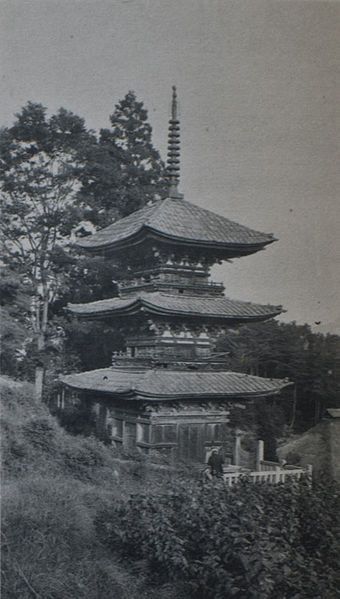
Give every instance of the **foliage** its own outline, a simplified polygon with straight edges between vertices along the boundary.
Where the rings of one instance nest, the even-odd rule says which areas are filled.
[[[1,144],[1,189],[3,204],[3,215],[2,230],[4,235],[5,257],[30,279],[34,285],[46,285],[52,266],[52,253],[56,246],[68,237],[79,218],[79,214],[74,205],[75,196],[79,188],[78,177],[86,145],[95,140],[86,129],[82,119],[63,109],[47,120],[46,110],[42,105],[29,102],[16,117],[15,125],[2,131],[0,140]]]
[[[308,325],[298,325],[294,322],[288,323],[269,322],[246,325],[233,334],[220,338],[217,349],[229,352],[228,365],[232,370],[273,378],[288,378],[295,383],[295,404],[290,414],[291,422],[298,430],[306,429],[316,423],[323,416],[325,408],[337,406],[340,388],[338,361],[340,346],[340,336],[329,334],[325,335],[313,333]]]
[[[51,416],[43,403],[35,401],[32,384],[16,382],[7,377],[0,377],[2,401],[2,454],[3,464],[2,495],[2,598],[7,599],[17,597],[28,599],[35,597],[50,599],[96,599],[100,597],[115,599],[175,599],[174,590],[164,586],[152,588],[147,584],[144,570],[135,571],[122,563],[104,545],[95,527],[99,514],[112,511],[117,501],[142,488],[143,483],[134,464],[119,461],[112,450],[93,438],[72,437],[65,432]],[[149,476],[146,483],[149,487],[155,485]]]
[[[9,318],[7,305],[3,318],[6,323],[3,358],[4,371],[12,375],[36,376],[37,389],[41,395],[41,382],[46,371],[53,376],[65,358],[65,352],[72,352],[71,364],[80,363],[80,368],[94,368],[93,363],[110,363],[112,350],[121,348],[120,337],[103,346],[87,343],[86,338],[96,339],[96,326],[87,325],[90,334],[84,333],[84,328],[64,317],[63,309],[68,302],[87,302],[114,296],[117,292],[116,280],[122,267],[100,257],[84,256],[79,254],[72,245],[77,236],[88,234],[164,195],[163,164],[158,153],[152,145],[151,129],[143,103],[138,101],[134,93],[130,91],[116,106],[110,118],[111,129],[103,129],[98,138],[87,128],[83,119],[63,109],[48,118],[46,108],[39,104],[28,102],[17,115],[12,126],[2,130],[0,134],[0,186],[3,208],[2,231],[4,242],[4,258],[18,284],[30,287],[25,326],[14,317]],[[16,345],[22,346],[21,363],[17,364]],[[12,299],[19,307],[18,292]],[[109,331],[105,338],[110,339]]]
[[[5,379],[2,383],[3,412],[2,416],[3,494],[2,534],[3,598],[20,597],[27,599],[33,596],[56,599],[93,599],[103,596],[114,599],[182,599],[189,597],[222,599],[335,599],[339,581],[337,577],[339,550],[339,490],[326,480],[312,488],[305,484],[286,486],[254,485],[246,481],[230,489],[223,486],[204,485],[189,478],[179,481],[172,477],[170,486],[162,470],[160,483],[150,477],[147,464],[124,463],[116,458],[113,451],[93,438],[72,437],[62,430],[43,404],[33,400],[32,386]]]
[[[16,116],[16,120],[12,127],[2,130],[0,137],[0,188],[3,208],[1,226],[4,250],[4,260],[18,276],[22,276],[32,286],[32,293],[30,310],[32,331],[40,353],[37,357],[37,393],[41,397],[44,365],[44,355],[49,323],[49,311],[57,293],[57,289],[60,284],[60,272],[55,268],[54,255],[58,246],[69,243],[72,230],[80,218],[81,211],[76,207],[76,199],[80,186],[79,174],[85,157],[85,149],[95,141],[94,136],[88,132],[82,119],[64,109],[60,109],[57,114],[47,118],[45,109],[42,105],[29,102]]]
[[[92,207],[92,211],[89,215],[89,219],[97,226],[107,226],[110,222],[127,215],[160,197],[166,196],[166,187],[164,183],[164,166],[158,153],[153,146],[151,137],[152,129],[147,120],[147,112],[142,102],[137,101],[134,92],[130,91],[115,107],[114,113],[110,116],[111,129],[101,129],[99,143],[88,160],[87,167],[82,176],[82,182],[83,186],[82,195],[86,204]]]
[[[18,377],[24,375],[24,362],[27,355],[27,348],[30,338],[30,311],[31,295],[32,291],[30,285],[26,281],[10,268],[3,266],[0,271],[0,309],[1,329],[0,333],[1,339],[0,347],[1,371],[10,375]]]
[[[188,596],[198,599],[287,599],[335,599],[339,582],[338,563],[340,547],[338,534],[340,530],[338,517],[340,504],[339,488],[325,484],[311,488],[306,482],[282,486],[255,485],[247,481],[230,489],[221,484],[214,486],[198,483],[189,484],[187,480],[168,489],[167,493],[155,499],[151,494],[132,497],[128,503],[124,502],[106,522],[109,541],[113,547],[120,546],[123,555],[137,559],[143,556],[148,562],[150,571],[157,572],[167,581],[181,579],[186,582]]]

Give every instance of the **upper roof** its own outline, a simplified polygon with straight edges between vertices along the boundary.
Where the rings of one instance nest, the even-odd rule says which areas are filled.
[[[146,206],[137,211],[90,236],[83,238],[76,243],[78,247],[91,251],[107,249],[113,250],[142,241],[148,233],[164,240],[188,243],[192,245],[223,249],[234,250],[236,255],[249,254],[257,251],[275,240],[273,235],[259,232],[234,222],[226,218],[181,199],[169,197],[150,206]]]
[[[268,379],[250,375],[225,371],[207,371],[199,372],[163,369],[121,369],[113,367],[68,375],[61,378],[62,382],[69,387],[80,390],[94,391],[113,396],[126,399],[141,399],[145,398],[159,400],[186,398],[200,398],[204,399],[267,396],[279,393],[282,388],[290,384],[288,380],[278,379]]]
[[[109,316],[117,316],[129,314],[135,314],[143,310],[147,312],[162,315],[174,314],[180,316],[206,317],[224,320],[251,321],[265,320],[278,315],[283,311],[281,306],[260,305],[247,302],[234,300],[224,297],[192,296],[154,292],[142,292],[137,295],[130,295],[125,298],[118,297],[84,304],[68,304],[67,309],[80,316],[91,318]]]

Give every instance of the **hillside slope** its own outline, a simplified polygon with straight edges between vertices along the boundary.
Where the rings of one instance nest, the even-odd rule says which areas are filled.
[[[44,404],[36,404],[31,384],[15,382],[3,376],[0,382],[2,401],[3,506],[2,511],[2,595],[3,599],[17,598],[64,599],[98,599],[104,597],[110,599],[139,599],[162,596],[170,599],[174,597],[172,589],[165,587],[152,589],[146,585],[142,567],[132,571],[128,564],[117,558],[102,543],[96,527],[102,513],[108,513],[118,501],[141,489],[144,484],[144,477],[139,476],[138,464],[122,462],[114,456],[113,451],[94,439],[69,436],[58,424]],[[150,478],[147,483],[150,488]]]

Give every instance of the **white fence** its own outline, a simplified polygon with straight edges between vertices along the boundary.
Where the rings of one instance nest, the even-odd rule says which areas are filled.
[[[263,462],[260,463],[260,469],[256,471],[252,471],[234,466],[228,466],[224,468],[223,476],[221,476],[226,484],[230,487],[239,482],[245,478],[250,479],[254,484],[265,483],[275,484],[288,482],[290,480],[299,480],[303,476],[307,476],[310,478],[312,474],[312,469],[310,465],[305,469],[297,466],[289,465],[282,466],[274,462]],[[205,478],[209,479],[213,479],[208,468],[204,472]]]
[[[298,480],[303,476],[304,470],[300,468],[290,469],[282,469],[279,466],[271,470],[243,472],[242,471],[236,472],[224,472],[223,479],[228,486],[231,486],[236,483],[243,477],[249,478],[254,483],[271,483],[273,484],[284,483],[291,479]]]

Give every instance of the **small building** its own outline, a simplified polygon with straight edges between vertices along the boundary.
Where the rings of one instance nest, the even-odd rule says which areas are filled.
[[[252,401],[275,396],[290,383],[286,380],[275,380],[227,371],[224,357],[215,352],[216,338],[223,332],[228,333],[244,323],[264,321],[280,314],[282,306],[260,305],[231,299],[225,296],[223,285],[210,280],[210,269],[214,264],[256,253],[275,241],[274,236],[253,230],[184,200],[178,190],[179,176],[179,144],[180,126],[177,114],[176,88],[173,88],[172,114],[169,124],[168,171],[169,197],[148,205],[98,232],[79,241],[77,246],[85,252],[102,255],[108,260],[117,260],[125,265],[125,279],[120,281],[118,297],[84,304],[69,304],[68,309],[76,318],[95,319],[112,323],[125,339],[125,350],[113,356],[112,365],[98,370],[64,376],[61,402],[77,400],[92,406],[97,416],[97,433],[115,445],[148,454],[157,451],[175,460],[204,462],[213,448],[221,448],[233,462],[237,435],[230,423],[233,409],[247,409]]]

